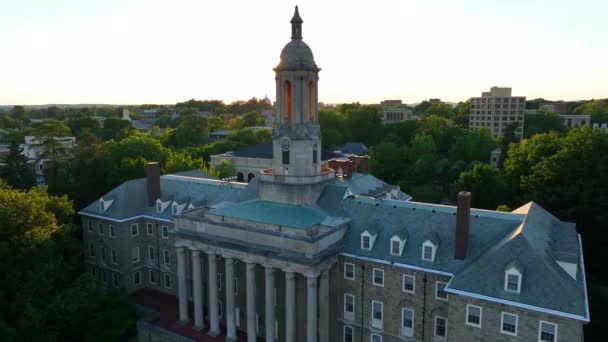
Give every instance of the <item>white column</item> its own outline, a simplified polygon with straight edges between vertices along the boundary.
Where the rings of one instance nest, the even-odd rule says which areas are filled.
[[[275,299],[274,295],[275,283],[274,274],[275,270],[271,267],[265,267],[265,296],[266,334],[266,342],[275,342]]]
[[[201,257],[199,250],[194,250],[191,252],[192,256],[193,280],[193,290],[194,312],[194,330],[200,330],[204,329],[203,308],[202,278]]]
[[[234,289],[235,285],[234,280],[234,259],[231,257],[225,257],[226,277],[226,314],[227,334],[226,341],[236,341],[236,333],[235,310],[235,302]]]
[[[317,342],[317,276],[307,276],[307,342]]]
[[[178,286],[179,308],[179,313],[180,323],[184,324],[188,323],[188,299],[186,279],[185,251],[186,252],[184,247],[178,247]]]
[[[295,327],[296,312],[295,309],[296,298],[295,287],[295,276],[294,272],[290,271],[285,271],[286,277],[286,318],[285,322],[286,332],[286,342],[296,342]]]
[[[320,279],[319,298],[319,342],[329,342],[329,273],[326,269],[321,275]]]
[[[247,287],[246,291],[247,318],[247,342],[256,342],[257,338],[256,325],[256,281],[255,272],[256,264],[247,261],[246,265],[246,269]]]
[[[210,320],[210,330],[208,334],[212,336],[218,336],[221,332],[219,325],[218,308],[218,295],[217,272],[217,263],[215,251],[211,252],[208,252],[209,270],[209,298]]]

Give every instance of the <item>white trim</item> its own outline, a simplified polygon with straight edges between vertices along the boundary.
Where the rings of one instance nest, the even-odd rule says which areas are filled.
[[[140,270],[138,270],[133,273],[133,282],[135,286],[139,286],[142,285],[141,273]],[[139,278],[139,282],[136,281],[137,278]]]
[[[483,327],[482,326],[482,314],[483,308],[479,306],[470,304],[467,304],[466,307],[465,324],[471,326],[479,328]],[[470,322],[469,321],[469,309],[471,308],[475,308],[479,309],[479,323],[477,324]]]
[[[172,283],[171,277],[170,274],[165,273],[163,277],[163,286],[168,289],[171,289]],[[168,276],[169,282],[169,286],[167,286],[166,280]]]
[[[383,321],[384,317],[383,308],[383,302],[372,300],[371,307],[371,324],[372,328],[378,329],[382,329],[383,327]],[[380,314],[381,318],[379,320],[375,318],[374,317],[374,304],[376,303],[380,304]]]
[[[355,267],[354,263],[344,262],[343,270],[344,278],[344,279],[351,280],[355,280]],[[347,274],[346,269],[347,265],[353,266],[352,267],[352,279],[351,277],[347,277],[346,274]]]
[[[521,308],[563,317],[573,319],[580,320],[585,322],[589,322],[588,318],[582,316],[558,311],[535,306],[516,302],[510,301],[488,296],[476,294],[460,290],[450,289],[446,287],[445,291],[449,293],[466,296],[468,297],[485,300],[497,303],[509,305]]]
[[[414,335],[415,321],[415,312],[413,308],[408,308],[402,307],[401,314],[401,324],[400,335],[402,336],[411,337]],[[404,326],[404,312],[406,311],[411,311],[412,314],[411,319],[412,323],[412,327],[411,328],[407,327]]]
[[[384,270],[382,269],[377,268],[373,268],[372,275],[372,282],[374,286],[383,287],[384,287]],[[382,283],[380,284],[376,283],[376,271],[377,271],[381,272],[382,276]]]
[[[80,211],[78,214],[96,218],[101,219],[103,219],[119,223],[125,222],[136,219],[143,218],[156,220],[171,223],[175,222],[174,221],[170,219],[159,218],[157,217],[146,215],[139,215],[123,219],[116,219],[109,217]]]
[[[558,340],[558,324],[556,323],[549,322],[547,321],[539,320],[538,335],[538,341],[541,342],[546,342],[542,340],[541,341],[542,324],[544,323],[549,325],[553,325],[555,328],[555,332],[553,342],[557,342]]]
[[[147,235],[152,236],[153,236],[154,230],[154,228],[153,223],[149,222],[146,222],[146,231]]]
[[[504,285],[504,290],[507,292],[515,293],[519,294],[521,291],[522,275],[520,271],[519,271],[514,267],[510,267],[509,269],[505,270]],[[517,290],[513,290],[508,288],[508,278],[511,274],[511,276],[516,276],[517,278]]]
[[[118,263],[117,253],[115,249],[114,248],[110,248],[111,252],[111,263],[115,265],[119,264]],[[115,261],[114,258],[114,257],[116,257]]]
[[[374,342],[374,337],[377,337],[379,340],[379,342],[382,342],[383,340],[381,335],[376,333],[372,333],[370,337],[370,341],[373,342]]]
[[[584,257],[583,253],[581,235],[577,233],[578,237],[579,246],[580,262],[580,267],[582,275],[582,282],[584,291],[585,305],[586,318],[586,322],[589,322],[590,318],[589,317],[589,307],[586,280],[586,273],[584,265]]]
[[[137,247],[132,247],[131,252],[131,259],[132,263],[136,263],[140,261],[141,260],[140,255],[140,250],[139,246],[135,246]],[[136,250],[137,252],[137,258],[135,261],[133,257],[133,252]]]
[[[163,249],[163,266],[166,268],[170,268],[171,262],[171,260],[170,253],[168,249]],[[169,259],[169,262],[166,261],[166,259]]]
[[[416,286],[415,281],[416,283],[416,279],[415,275],[405,274],[403,274],[402,277],[402,292],[411,293],[411,294],[415,294],[415,290]],[[412,286],[412,290],[406,290],[405,287],[405,281],[406,277],[412,278],[413,279]]]
[[[354,321],[355,301],[355,296],[352,294],[348,293],[344,293],[343,300],[344,298],[343,307],[343,316],[345,320]],[[347,303],[346,298],[351,296],[352,300],[352,312],[348,312],[346,309],[346,305]]]
[[[148,245],[148,263],[152,265],[155,265],[156,259],[156,255],[154,247],[150,245]]]
[[[396,235],[393,235],[390,240],[389,251],[390,251],[390,255],[397,256],[401,256],[405,245],[406,243],[406,239],[403,239],[403,240]],[[395,242],[399,243],[398,253],[393,253],[393,242]]]
[[[148,279],[150,283],[156,285],[157,283],[155,276],[157,275],[155,273],[156,271],[152,269],[149,269],[149,279]]]
[[[130,236],[133,237],[139,236],[139,227],[138,223],[133,223],[129,225],[130,229]],[[136,234],[133,234],[133,229],[134,225],[136,229]]]
[[[400,263],[393,263],[386,260],[367,257],[357,255],[348,253],[340,253],[341,256],[353,258],[382,264],[391,265],[397,267],[414,270],[437,274],[448,276],[453,276],[453,273],[442,271],[411,265]]]
[[[349,342],[349,341],[346,340],[346,330],[347,328],[350,329],[351,334],[351,338],[350,342],[353,342],[354,342],[354,331],[353,327],[348,325],[344,325],[343,328],[343,342]]]
[[[448,283],[441,281],[436,281],[435,295],[435,299],[444,301],[448,301],[448,295],[446,291]],[[438,297],[439,287],[440,282],[441,284],[445,284],[443,291],[444,292],[446,293],[446,298],[444,298]]]
[[[512,336],[517,336],[518,330],[518,315],[513,313],[507,312],[501,312],[501,318],[500,329],[500,333]],[[504,316],[507,315],[515,316],[515,331],[514,333],[507,331],[503,330],[504,324]]]
[[[429,261],[434,262],[435,256],[436,256],[437,246],[429,240],[427,240],[422,243],[422,250],[421,259],[424,261]],[[424,257],[425,255],[425,247],[430,247],[432,248],[431,259],[428,259]]]
[[[161,238],[166,239],[170,238],[169,237],[169,226],[167,225],[162,225],[161,228]],[[165,237],[164,231],[165,227],[167,231],[167,235]]]
[[[360,238],[360,248],[364,250],[371,251],[373,248],[373,244],[374,240],[372,235],[366,230],[367,231],[362,232]],[[368,240],[368,248],[365,248],[364,245],[364,238],[367,238]]]
[[[116,236],[115,225],[113,224],[108,224],[108,226],[109,234],[110,238],[116,238]]]
[[[103,236],[107,235],[105,233],[105,227],[103,223],[104,222],[98,222],[98,234]]]
[[[435,315],[434,318],[433,323],[434,321],[433,334],[434,338],[435,336],[435,341],[437,341],[437,339],[444,340],[448,339],[447,338],[448,320],[446,317]],[[437,319],[440,318],[445,320],[445,336],[438,336],[437,333]]]

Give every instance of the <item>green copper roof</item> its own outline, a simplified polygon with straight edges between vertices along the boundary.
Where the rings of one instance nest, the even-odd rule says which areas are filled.
[[[284,226],[299,229],[307,229],[324,221],[327,215],[315,208],[287,204],[255,200],[236,204],[236,205],[214,209],[209,212],[211,214],[229,217],[244,220]]]

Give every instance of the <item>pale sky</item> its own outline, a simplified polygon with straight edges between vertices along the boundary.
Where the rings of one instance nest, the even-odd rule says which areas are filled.
[[[222,99],[227,102],[267,95],[274,101],[275,96],[273,67],[278,63],[281,49],[290,39],[290,20],[297,3],[304,21],[303,30],[304,41],[312,48],[317,65],[321,67],[319,89],[320,101],[331,103],[351,102],[376,103],[384,99],[399,99],[412,103],[435,97],[454,102],[478,95],[495,85],[513,87],[513,95],[568,100],[608,97],[608,0],[307,0],[221,1],[187,0],[0,0],[0,104],[96,103],[133,104],[149,103],[170,104],[190,99]]]

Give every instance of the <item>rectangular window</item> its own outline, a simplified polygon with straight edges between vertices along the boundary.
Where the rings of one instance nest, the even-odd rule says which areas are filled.
[[[508,274],[507,277],[507,290],[515,292],[519,292],[519,278],[517,275],[513,274]]]
[[[168,239],[168,226],[162,226],[162,238]]]
[[[106,263],[106,251],[104,246],[101,246],[100,249],[100,255],[101,263],[104,264]]]
[[[518,315],[509,313],[503,312],[501,316],[501,333],[515,336],[517,335]]]
[[[168,250],[166,248],[163,252],[164,256],[164,264],[167,268],[170,267],[170,254]]]
[[[414,311],[411,309],[406,308],[402,308],[402,330],[401,332],[402,336],[413,336],[413,332],[414,326],[413,324],[414,320]]]
[[[382,342],[382,338],[381,335],[376,334],[372,334],[371,337],[371,342]]]
[[[112,278],[113,286],[117,288],[119,287],[119,277],[117,273],[112,273]]]
[[[373,271],[373,284],[377,286],[383,287],[384,285],[384,272],[383,270],[374,268]]]
[[[372,301],[372,326],[373,328],[382,329],[383,325],[383,304],[382,302]]]
[[[221,273],[217,273],[217,281],[218,291],[221,291],[222,289],[222,275]]]
[[[92,221],[88,221],[88,230],[89,232],[93,232],[93,226],[94,222]]]
[[[140,260],[139,247],[133,247],[132,250],[132,262],[135,263],[139,261]]]
[[[155,257],[154,248],[151,246],[149,246],[148,253],[149,258],[149,262],[150,264],[154,264],[155,262]]]
[[[405,292],[414,293],[415,291],[415,276],[409,275],[405,275],[404,273],[403,278],[403,291]]]
[[[363,235],[361,245],[362,249],[369,250],[370,250],[370,237],[366,235]]]
[[[166,288],[170,289],[171,287],[171,276],[169,274],[165,274],[164,279],[164,284],[165,288]]]
[[[318,162],[318,153],[317,151],[313,149],[312,153],[313,159],[313,164],[317,164]]]
[[[447,283],[438,281],[436,283],[436,299],[447,300],[448,296],[446,292],[444,290]]]
[[[437,316],[435,316],[435,326],[434,333],[435,337],[442,338],[446,338],[447,336],[447,319],[443,317]]]
[[[146,228],[147,226],[147,234],[149,235],[153,235],[153,224],[151,223],[147,223]]]
[[[546,342],[555,342],[557,339],[557,332],[558,328],[557,324],[552,323],[544,321],[540,321],[539,324],[539,341]]]
[[[350,263],[344,263],[344,278],[350,280],[354,280],[355,278],[355,271],[354,264]]]
[[[136,271],[134,274],[134,283],[136,286],[141,284],[141,273],[140,271]]]
[[[426,260],[433,261],[433,247],[431,246],[425,245],[423,248],[423,259]]]
[[[103,223],[99,222],[101,223],[98,223],[98,231],[100,235],[105,235],[105,231]]]
[[[391,240],[391,254],[394,255],[400,255],[400,245],[401,245],[400,241],[393,240],[392,242]]]
[[[482,308],[478,306],[467,304],[467,314],[466,323],[467,325],[471,325],[477,327],[481,327]]]
[[[90,257],[95,257],[95,252],[93,243],[90,243],[89,246],[89,253]]]
[[[116,237],[115,226],[112,224],[110,224],[109,227],[109,233],[110,237],[114,238]]]
[[[234,292],[235,296],[238,296],[238,277],[234,277]]]
[[[344,294],[344,319],[350,320],[354,320],[354,307],[355,303],[354,296],[350,294]]]
[[[111,249],[111,260],[112,264],[117,264],[117,254],[115,250],[113,249]]]
[[[344,326],[344,330],[343,337],[344,335],[343,342],[354,342],[353,328],[350,326]]]
[[[282,164],[287,165],[290,163],[290,155],[289,150],[285,151],[282,151]]]
[[[131,227],[131,236],[133,237],[138,235],[138,224],[132,224]]]
[[[149,270],[149,282],[152,284],[156,284],[156,271],[154,270]]]

